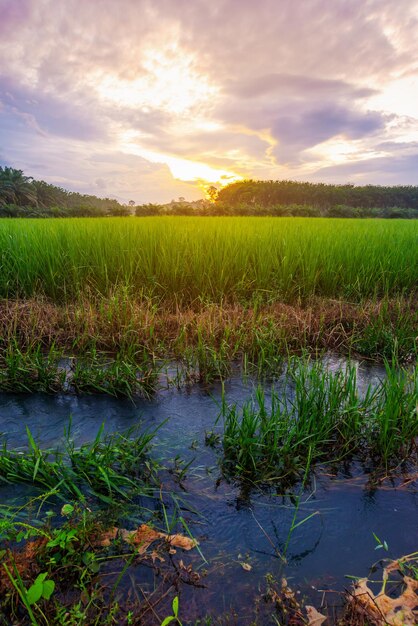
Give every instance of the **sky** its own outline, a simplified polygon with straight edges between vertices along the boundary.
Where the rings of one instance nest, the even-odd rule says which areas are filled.
[[[368,184],[418,184],[418,0],[197,0],[0,0],[0,164],[23,169],[26,174],[75,191],[139,203],[166,202],[181,196],[191,200],[203,197],[205,188],[247,178],[307,180],[317,182]]]

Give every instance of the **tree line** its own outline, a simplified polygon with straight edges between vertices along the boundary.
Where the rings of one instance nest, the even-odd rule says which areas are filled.
[[[216,200],[236,207],[242,204],[256,204],[264,207],[277,205],[298,204],[304,204],[326,208],[338,205],[343,205],[364,208],[371,208],[376,207],[387,208],[396,206],[402,208],[418,208],[418,186],[386,186],[374,185],[356,186],[352,184],[332,184],[301,182],[287,180],[275,181],[262,181],[246,180],[232,183],[220,190]]]
[[[130,209],[120,204],[117,200],[109,198],[104,199],[91,195],[72,192],[44,181],[39,181],[25,175],[22,170],[0,166],[0,217],[73,217],[119,215],[130,215]]]
[[[22,170],[0,166],[0,217],[82,217],[127,216],[133,213],[137,216],[180,215],[199,216],[231,216],[235,215],[252,216],[272,216],[380,218],[418,218],[418,186],[380,186],[376,185],[356,186],[351,184],[339,185],[290,181],[260,181],[248,180],[231,183],[218,191],[211,185],[208,195],[210,199],[188,202],[182,199],[165,204],[150,203],[133,206],[122,205],[116,199],[104,198],[68,191],[60,187],[26,176]]]

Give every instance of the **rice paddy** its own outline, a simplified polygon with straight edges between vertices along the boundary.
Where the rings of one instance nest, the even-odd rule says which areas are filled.
[[[306,563],[337,532],[330,520],[338,517],[339,539],[351,549],[352,531],[328,502],[334,479],[340,481],[342,513],[350,518],[352,511],[345,507],[354,480],[358,492],[385,493],[385,507],[367,521],[367,537],[388,532],[396,549],[416,555],[413,535],[398,538],[395,508],[403,506],[401,519],[409,529],[416,486],[417,439],[417,324],[418,224],[413,220],[356,220],[350,219],[157,217],[54,220],[0,220],[0,484],[0,624],[77,626],[82,623],[132,624],[308,624],[310,614],[281,580],[290,575],[316,606],[326,613],[330,624],[367,624],[341,602],[336,609],[315,599]],[[333,582],[341,600],[343,573],[335,561]],[[319,518],[330,531],[330,537],[314,539]],[[409,579],[416,579],[416,556],[407,557]],[[243,610],[234,600],[245,589],[249,599]],[[244,520],[251,537],[232,531]],[[354,574],[366,575],[358,552]],[[179,537],[181,552],[175,557],[171,537]],[[375,363],[377,374],[369,376],[366,364]],[[329,366],[334,355],[344,356],[337,366]],[[378,547],[387,550],[387,537],[381,538]],[[153,549],[150,544],[158,538],[165,540]],[[322,555],[321,568],[329,568]]]
[[[275,301],[294,302],[314,296],[360,301],[366,298],[396,296],[415,291],[418,262],[418,226],[416,221],[388,220],[365,220],[281,218],[145,218],[139,221],[127,218],[111,218],[99,220],[0,220],[1,273],[0,278],[0,296],[4,298],[28,297],[43,295],[58,303],[72,300],[86,294],[108,296],[118,287],[126,289],[136,300],[146,297],[187,305],[197,300],[208,302],[236,301],[240,302]]]

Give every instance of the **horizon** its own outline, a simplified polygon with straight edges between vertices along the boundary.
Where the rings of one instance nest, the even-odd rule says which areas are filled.
[[[191,201],[204,197],[207,185],[221,186],[242,179],[276,180],[281,179],[318,183],[368,185],[416,185],[418,168],[418,53],[418,1],[400,0],[395,6],[388,0],[337,0],[331,4],[321,0],[300,4],[260,0],[255,11],[250,1],[214,0],[209,6],[206,2],[126,0],[116,3],[105,0],[85,5],[79,0],[67,0],[64,8],[51,0],[0,0],[0,49],[3,61],[0,77],[0,164],[24,170],[25,174],[72,191],[117,199],[120,203],[167,203],[182,196]]]

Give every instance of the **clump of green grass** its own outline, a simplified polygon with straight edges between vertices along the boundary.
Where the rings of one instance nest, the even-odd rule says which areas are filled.
[[[243,329],[238,346],[243,346],[242,363],[242,367],[245,374],[251,374],[261,378],[267,375],[272,376],[278,376],[282,371],[285,358],[289,352],[289,344],[292,340],[290,332],[287,332],[282,320],[275,323],[272,319],[265,320],[260,319],[258,325],[256,322],[253,328],[249,329]],[[305,346],[306,338],[301,336],[299,339],[299,350]]]
[[[13,341],[0,356],[0,391],[16,393],[32,393],[36,392],[51,393],[102,393],[118,397],[132,398],[137,395],[149,397],[154,393],[158,384],[159,366],[145,353],[135,354],[132,349],[117,353],[114,358],[109,358],[93,349],[82,358],[73,359],[71,369],[65,365],[62,352],[55,349],[54,344],[45,355],[40,344],[22,351]]]
[[[238,353],[237,345],[233,345],[228,341],[227,330],[218,343],[214,341],[213,337],[207,334],[203,334],[199,327],[197,334],[197,338],[196,345],[185,347],[182,357],[179,363],[179,372],[178,379],[187,383],[194,382],[199,382],[205,384],[209,384],[217,380],[224,380],[230,377],[232,370],[232,364]]]
[[[102,425],[94,441],[76,448],[68,435],[63,449],[46,450],[40,449],[27,427],[28,449],[24,451],[10,450],[4,442],[0,457],[0,481],[7,483],[28,483],[49,490],[54,490],[61,498],[70,497],[84,501],[86,497],[94,497],[100,501],[108,503],[115,503],[120,500],[127,501],[134,496],[150,491],[149,482],[152,476],[152,466],[147,457],[147,452],[154,436],[154,432],[135,433],[131,430],[124,433],[104,434],[104,425]]]
[[[387,365],[387,377],[373,390],[370,386],[363,396],[358,393],[355,366],[348,366],[345,371],[330,372],[319,362],[313,363],[293,358],[285,375],[285,386],[294,390],[288,397],[283,397],[274,389],[268,403],[262,388],[258,388],[253,402],[246,403],[241,409],[236,405],[228,406],[223,402],[219,418],[223,420],[223,469],[226,474],[244,477],[254,481],[280,479],[298,476],[308,455],[314,464],[337,461],[355,454],[372,457],[375,463],[387,468],[393,461],[398,464],[416,451],[416,439],[418,435],[417,403],[418,391],[418,371],[399,368],[397,364]]]
[[[66,374],[58,364],[63,354],[52,345],[47,354],[43,354],[40,345],[30,348],[25,351],[20,350],[13,341],[0,356],[0,391],[30,393],[34,392],[57,393],[65,387]]]
[[[403,307],[396,301],[390,309],[387,301],[383,301],[377,315],[371,317],[368,323],[353,338],[352,347],[362,354],[380,360],[386,359],[390,361],[394,356],[406,359],[413,360],[417,353],[417,340],[418,314],[415,301],[411,300],[408,307]]]
[[[386,464],[391,460],[400,462],[418,449],[418,365],[411,369],[397,367],[396,361],[390,364],[386,362],[386,378],[382,381],[374,395],[367,432],[368,444],[375,457],[383,459]]]
[[[140,364],[131,355],[124,353],[117,354],[115,359],[109,360],[94,350],[82,359],[75,359],[69,379],[69,383],[76,393],[103,393],[117,397],[126,397],[131,398],[138,394],[149,398],[155,392],[158,381],[158,367],[144,358]]]

